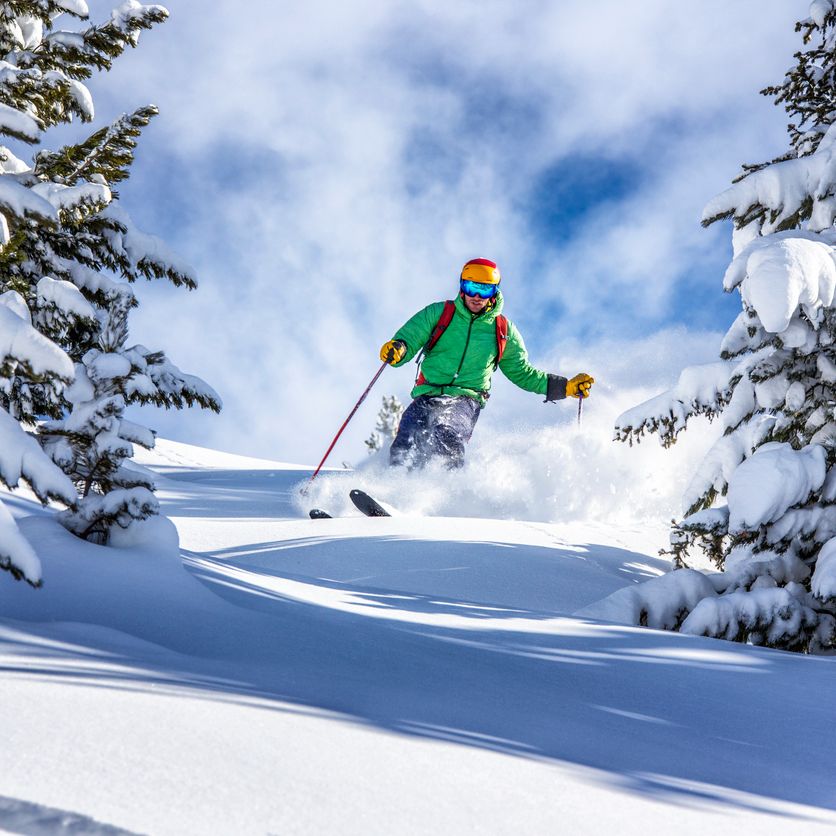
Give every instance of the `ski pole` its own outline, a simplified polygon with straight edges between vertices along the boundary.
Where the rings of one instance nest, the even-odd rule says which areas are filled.
[[[308,484],[314,480],[320,471],[344,430],[359,408],[382,373],[388,364],[388,361],[384,361],[381,366],[340,428],[315,471],[311,477]]]
[[[582,405],[584,398],[583,394],[579,393],[578,412],[577,421],[579,428],[581,424],[582,409]]]

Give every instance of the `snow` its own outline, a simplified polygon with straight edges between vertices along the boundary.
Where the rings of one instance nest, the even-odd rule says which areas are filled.
[[[621,544],[636,533],[618,525],[545,523],[536,499],[518,521],[476,514],[471,504],[466,516],[422,516],[413,511],[378,521],[355,515],[315,522],[305,518],[296,494],[311,468],[252,460],[164,441],[140,456],[160,484],[160,502],[176,528],[159,517],[129,530],[117,549],[75,540],[47,511],[17,495],[6,500],[43,562],[44,587],[37,591],[0,574],[0,662],[5,733],[0,753],[0,829],[34,832],[60,821],[80,832],[104,832],[107,827],[154,834],[321,832],[348,833],[637,833],[656,832],[825,833],[836,825],[833,792],[836,770],[825,758],[810,769],[810,752],[829,751],[836,743],[833,661],[599,621],[572,614],[662,573],[667,563]],[[373,466],[360,472],[320,474],[319,498],[336,496],[346,485],[383,490]],[[616,519],[623,493],[599,492]],[[786,722],[787,706],[804,706],[805,723]],[[405,498],[407,482],[395,482],[381,499]],[[449,483],[447,509],[458,505]]]
[[[741,629],[763,632],[767,642],[775,643],[798,636],[804,626],[810,627],[815,624],[814,614],[786,587],[776,588],[754,588],[745,592],[734,592],[721,596],[705,598],[698,603],[682,624],[681,631],[686,634],[722,637],[732,641],[737,640]]]
[[[627,586],[604,599],[575,612],[578,617],[589,618],[626,624],[642,624],[652,628],[671,630],[677,628],[682,621],[683,614],[692,610],[700,600],[717,594],[715,587],[707,576],[701,572],[690,569],[680,569],[634,586]]]
[[[23,296],[12,289],[0,294],[0,304],[6,307],[14,313],[25,322],[31,324],[31,314]]]
[[[14,519],[1,500],[0,502],[0,567],[6,568],[11,564],[31,583],[36,584],[41,581],[41,565],[33,549],[20,532]],[[0,419],[0,426],[2,426],[2,419]]]
[[[11,150],[4,146],[0,146],[0,173],[5,174],[20,174],[31,170],[29,165],[17,157]]]
[[[756,529],[762,525],[779,519],[792,507],[806,501],[813,492],[821,488],[824,483],[826,474],[826,459],[824,447],[812,444],[797,452],[787,443],[771,442],[763,445],[734,471],[729,481],[728,504],[730,510],[729,531],[733,534]]]
[[[807,227],[814,233],[832,227],[836,211],[836,198],[830,193],[836,167],[836,126],[831,124],[819,143],[815,153],[802,157],[773,163],[748,175],[712,199],[703,209],[703,224],[722,217],[734,216],[738,221],[746,218],[749,209],[757,204],[768,210],[760,229],[763,235],[774,233],[793,218],[807,201],[812,199],[812,213]]]
[[[832,0],[813,0],[810,5],[810,9],[809,11],[810,17],[817,26],[823,27],[826,15],[833,9],[833,4]]]
[[[84,533],[92,523],[104,517],[115,517],[115,525],[113,530],[120,528],[126,531],[127,541],[117,541],[122,545],[145,541],[145,528],[141,535],[130,531],[133,525],[149,515],[158,514],[159,504],[153,493],[145,487],[134,487],[127,489],[114,489],[102,496],[90,494],[80,503],[78,510],[69,509],[60,515],[61,520],[69,529],[78,533]],[[118,438],[108,439],[114,447],[125,446]],[[132,455],[132,450],[128,444],[127,456]],[[159,541],[151,542],[154,547],[159,546]]]
[[[85,18],[89,16],[89,9],[85,0],[56,0],[55,5],[64,10],[79,17]]]
[[[615,421],[616,437],[627,437],[633,434],[641,435],[644,430],[657,424],[664,424],[670,427],[670,433],[675,436],[685,428],[690,417],[705,411],[727,397],[730,376],[735,364],[724,361],[689,367],[683,370],[676,385],[670,390],[622,413]]]
[[[222,400],[216,391],[200,378],[183,372],[166,357],[156,352],[152,352],[142,345],[137,345],[124,350],[122,355],[126,362],[130,362],[138,369],[143,370],[125,388],[132,393],[149,392],[157,397],[194,398],[201,398],[209,402],[213,402],[221,408]]]
[[[40,125],[29,115],[6,104],[0,104],[0,133],[10,134],[14,136],[22,136],[34,142],[38,140],[41,134]]]
[[[76,494],[73,484],[53,463],[45,454],[38,443],[21,428],[20,424],[9,415],[4,409],[0,409],[0,482],[10,487],[16,487],[22,479],[32,486],[35,493],[45,501],[50,495],[69,502],[75,502]]]
[[[68,79],[67,81],[73,98],[80,111],[88,121],[92,121],[95,116],[95,109],[91,93],[87,87],[81,82],[75,79]]]
[[[93,183],[84,183],[74,186],[70,186],[45,180],[33,186],[31,190],[50,202],[57,210],[64,210],[71,209],[86,203],[109,203],[112,198],[111,190],[106,186]]]
[[[116,27],[124,32],[129,32],[133,19],[142,18],[149,10],[157,11],[168,17],[169,13],[166,8],[160,5],[147,5],[139,3],[138,0],[126,0],[122,4],[111,12],[111,20]]]
[[[89,378],[94,381],[105,381],[113,378],[124,377],[130,374],[132,366],[130,360],[121,354],[117,353],[101,352],[94,348],[84,356],[84,362]]]
[[[53,375],[66,380],[71,380],[74,373],[72,361],[59,347],[33,328],[31,324],[6,304],[0,304],[0,363],[7,359],[25,363],[35,375]]]
[[[34,118],[23,112],[5,104],[0,104],[0,133],[4,133],[24,137],[33,142],[37,141],[40,136],[40,127],[38,123]]]
[[[682,511],[687,514],[706,492],[711,488],[722,491],[738,467],[752,452],[755,447],[767,434],[774,420],[769,415],[753,420],[734,433],[722,436],[711,447],[689,481],[683,493],[681,505]]]
[[[0,208],[18,216],[31,215],[51,221],[57,222],[58,218],[57,212],[51,203],[42,197],[33,189],[27,188],[16,181],[13,177],[3,175],[0,179]]]
[[[836,280],[836,267],[833,248],[822,241],[785,234],[758,238],[742,250],[731,262],[724,278],[724,288],[730,290],[740,286],[742,299],[755,310],[767,331],[778,334],[786,331],[799,306],[811,322],[819,323],[821,309],[832,305]]]
[[[118,281],[107,275],[87,267],[77,262],[56,257],[55,264],[63,270],[67,271],[76,287],[94,292],[101,292],[110,297],[131,299],[135,296],[129,283]]]
[[[819,552],[814,573],[811,582],[812,593],[824,601],[836,598],[836,536],[826,542]]]
[[[39,281],[37,285],[38,303],[40,307],[52,304],[64,312],[70,313],[78,317],[96,320],[95,310],[73,283],[63,280],[58,280],[50,276],[44,276]]]
[[[83,34],[76,32],[60,30],[49,32],[46,40],[53,44],[57,44],[67,48],[82,51],[85,49],[86,43]]]
[[[138,230],[127,212],[116,202],[111,202],[101,214],[116,221],[124,226],[126,230],[124,233],[110,233],[111,244],[117,248],[122,247],[134,264],[146,261],[168,265],[180,274],[189,278],[192,282],[196,281],[196,271],[172,251],[161,239]]]

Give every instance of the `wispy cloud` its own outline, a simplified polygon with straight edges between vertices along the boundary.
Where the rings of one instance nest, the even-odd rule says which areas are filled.
[[[101,119],[152,100],[163,110],[142,144],[133,179],[121,190],[125,204],[144,228],[161,235],[199,269],[201,289],[189,297],[162,287],[148,288],[134,322],[136,339],[168,349],[177,363],[207,378],[224,396],[227,408],[221,417],[155,416],[150,420],[166,434],[233,450],[310,461],[317,458],[376,368],[376,348],[417,307],[453,294],[458,266],[476,253],[495,257],[504,270],[509,313],[524,332],[539,364],[560,340],[582,337],[590,350],[606,335],[629,339],[688,318],[677,297],[683,287],[701,280],[718,288],[724,238],[697,225],[702,202],[725,186],[743,161],[763,159],[782,149],[784,119],[756,90],[782,76],[797,45],[791,21],[806,10],[779,1],[602,2],[377,2],[282,4],[220,0],[211,4],[169,3],[172,20],[153,32],[96,87]],[[537,223],[538,211],[549,212],[549,184],[565,166],[580,165],[579,183],[595,168],[630,171],[610,191],[606,178],[573,204],[578,217],[568,236],[552,223]],[[376,410],[370,404],[336,457],[357,457]],[[381,386],[407,395],[409,371],[392,372]],[[608,376],[606,352],[598,352],[601,375]],[[172,307],[181,312],[173,329]]]

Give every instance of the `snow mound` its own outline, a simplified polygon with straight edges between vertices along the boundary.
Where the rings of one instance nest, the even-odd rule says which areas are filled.
[[[607,597],[576,612],[574,616],[631,625],[641,625],[657,629],[673,630],[679,627],[685,615],[689,612],[702,600],[717,593],[710,579],[704,573],[691,569],[681,569],[636,585],[624,587]]]

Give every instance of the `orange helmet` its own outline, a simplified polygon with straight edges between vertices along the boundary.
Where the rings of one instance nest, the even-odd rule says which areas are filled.
[[[501,279],[500,272],[495,262],[485,258],[476,258],[467,262],[462,269],[460,279],[462,281],[470,281],[487,284],[499,285]]]

